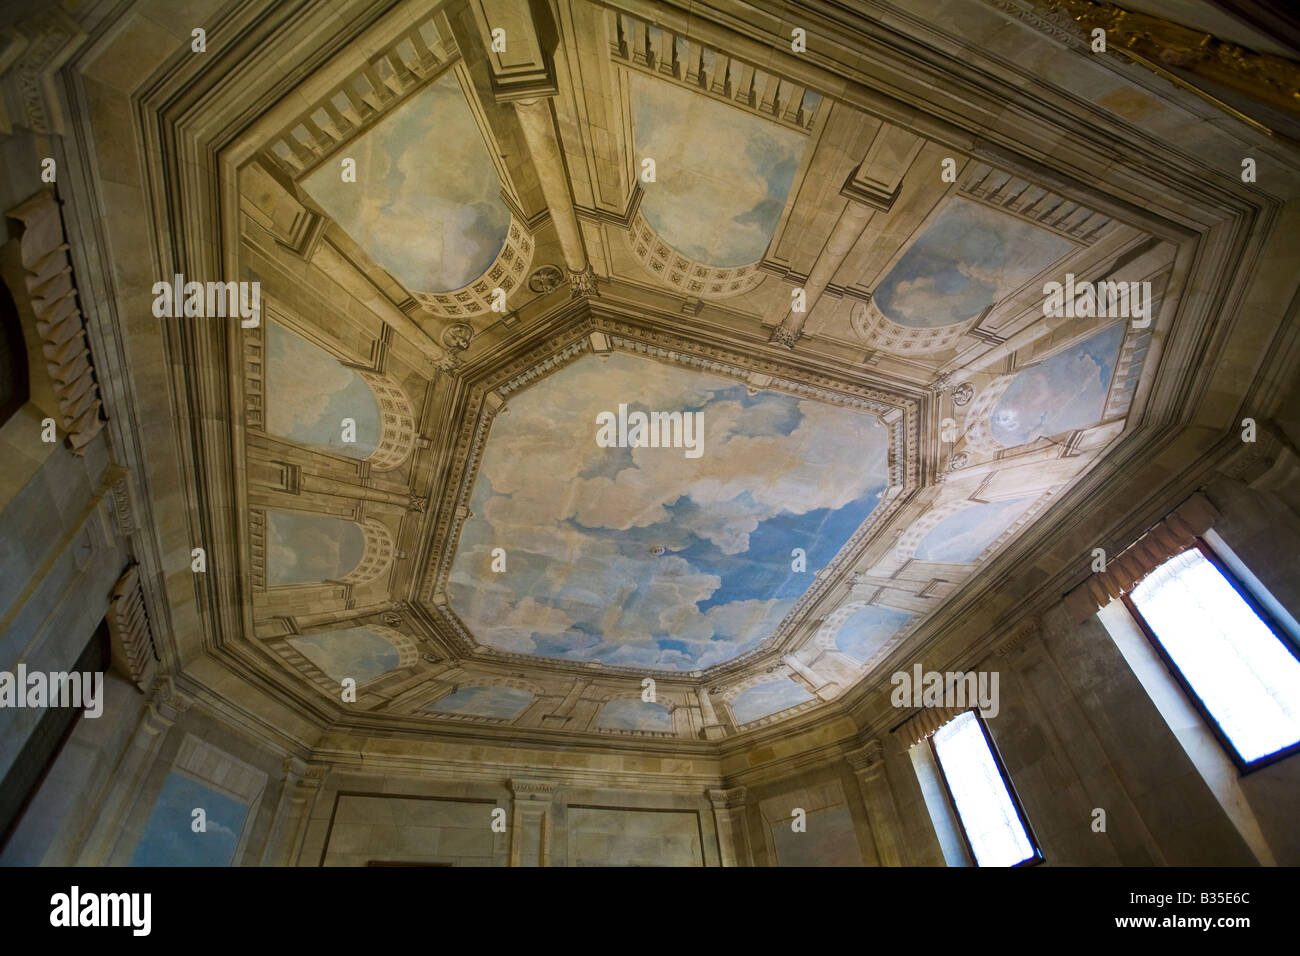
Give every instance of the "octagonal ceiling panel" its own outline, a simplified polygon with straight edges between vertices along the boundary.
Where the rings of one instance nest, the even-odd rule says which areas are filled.
[[[451,606],[479,642],[497,650],[558,659],[674,671],[698,670],[728,661],[773,635],[796,601],[874,511],[887,487],[889,430],[870,414],[768,390],[751,391],[734,380],[617,352],[607,358],[582,358],[518,395],[492,426],[447,586]],[[685,447],[601,447],[596,440],[600,413],[618,414],[676,412],[700,416],[703,426],[699,457],[689,457]],[[495,548],[505,551],[505,571],[492,571]]]

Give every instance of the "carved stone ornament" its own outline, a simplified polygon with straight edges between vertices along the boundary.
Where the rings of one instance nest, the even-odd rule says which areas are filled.
[[[549,293],[565,282],[565,277],[557,266],[548,264],[542,266],[533,272],[528,280],[528,287],[532,292],[542,295]]]
[[[461,352],[468,349],[473,335],[473,328],[466,323],[457,322],[447,327],[442,333],[441,340],[444,347],[453,352]]]

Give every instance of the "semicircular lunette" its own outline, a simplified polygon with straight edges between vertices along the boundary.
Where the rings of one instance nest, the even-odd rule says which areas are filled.
[[[988,309],[1029,279],[1076,248],[1072,242],[1056,234],[972,200],[958,197],[948,200],[879,283],[866,307],[856,309],[852,321],[855,332],[874,348],[897,353],[934,353],[951,347]]]
[[[276,322],[266,323],[264,385],[265,433],[356,460],[368,460],[375,470],[386,471],[400,466],[409,457],[415,443],[415,420],[412,405],[402,386],[389,376],[348,367],[330,353]]]
[[[301,180],[301,187],[374,261],[400,281],[427,310],[447,317],[486,313],[494,286],[509,291],[523,281],[533,250],[532,238],[503,201],[497,168],[454,71],[447,71],[345,147],[348,157],[355,160],[355,182],[343,181],[337,164],[328,160]]]
[[[762,259],[783,211],[808,144],[808,135],[663,81],[634,75],[630,76],[634,139],[638,168],[644,172],[646,161],[654,161],[654,181],[642,183],[643,196],[630,239],[641,263],[670,285],[673,275],[681,277],[682,288],[701,296],[737,293],[731,283],[757,279],[751,267]],[[672,256],[657,255],[659,244],[672,250]],[[644,240],[645,225],[659,243]]]
[[[371,517],[360,522],[324,515],[268,510],[266,515],[266,587],[287,587],[331,581],[357,584],[372,580],[385,572],[391,564],[394,550],[392,536],[386,526]]]

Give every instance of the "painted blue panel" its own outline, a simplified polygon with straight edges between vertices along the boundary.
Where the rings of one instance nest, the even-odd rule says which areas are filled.
[[[290,639],[289,643],[300,653],[336,682],[350,677],[360,685],[400,666],[400,654],[397,648],[385,638],[364,627],[354,627],[314,633]]]
[[[666,82],[632,74],[632,92],[634,135],[638,173],[642,159],[655,159],[656,182],[641,184],[644,191],[640,211],[660,236],[679,253],[713,266],[728,267],[750,264],[763,257],[792,186],[808,138],[778,124]]]
[[[1055,435],[1092,425],[1100,420],[1125,329],[1124,323],[1117,323],[1062,352],[1018,373],[999,400],[991,416],[991,434],[1000,443],[1010,448],[1033,441],[1038,437]]]
[[[636,699],[622,699],[607,702],[601,709],[596,721],[596,726],[611,729],[657,731],[671,731],[672,725],[671,716],[667,708],[660,704]]]
[[[868,606],[857,611],[842,624],[835,637],[835,644],[838,649],[858,662],[865,662],[908,622],[912,615],[906,612],[881,606]]]
[[[267,586],[277,586],[299,584],[341,579],[356,568],[364,553],[364,537],[359,526],[353,521],[328,517],[270,510],[266,512],[267,547],[266,562]]]
[[[731,709],[739,723],[744,724],[778,712],[812,699],[812,695],[806,688],[789,678],[779,678],[772,681],[753,686],[741,692],[731,703]]]
[[[534,698],[532,693],[524,689],[500,686],[473,686],[459,689],[426,708],[432,712],[473,715],[494,718],[512,719],[524,711]]]
[[[920,560],[951,563],[972,562],[1026,510],[1033,499],[1023,498],[1009,501],[973,504],[959,512],[946,518],[928,532],[918,545],[914,556]]]
[[[173,770],[167,777],[131,859],[131,866],[227,866],[231,864],[248,814],[248,805]],[[195,808],[203,809],[206,816],[206,832],[197,833],[192,830]]]
[[[449,72],[410,99],[302,181],[303,189],[377,262],[411,290],[437,293],[464,287],[485,272],[500,251],[508,232],[511,215],[500,198],[501,184],[491,156],[453,72]],[[342,182],[340,159],[345,155],[356,160],[356,183]]]
[[[379,406],[371,389],[357,372],[344,366],[329,353],[275,323],[268,323],[266,330],[266,365],[265,374],[266,428],[268,433],[306,445],[319,447],[349,458],[365,459],[378,447],[381,431]],[[350,417],[356,424],[354,442],[344,442],[342,421]]]
[[[584,357],[511,398],[510,413],[494,420],[471,500],[473,515],[463,526],[448,588],[451,605],[479,641],[503,651],[678,671],[705,668],[729,659],[769,637],[820,568],[832,560],[875,508],[887,484],[888,430],[872,415],[767,390],[752,394],[736,381],[617,352],[607,358]],[[688,459],[683,448],[598,447],[596,415],[622,404],[644,411],[700,411],[704,422],[702,455]],[[507,572],[492,573],[491,549],[507,551]],[[794,548],[806,551],[806,571],[791,570]]]
[[[956,324],[976,316],[1075,247],[1070,241],[1012,216],[959,197],[951,200],[893,266],[872,296],[883,314],[894,322],[912,328],[935,328]]]

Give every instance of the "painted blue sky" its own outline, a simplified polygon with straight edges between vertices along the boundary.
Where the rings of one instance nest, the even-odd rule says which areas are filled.
[[[364,536],[359,526],[353,521],[324,516],[269,510],[266,514],[266,582],[268,586],[282,586],[341,579],[353,570],[361,560],[364,550]]]
[[[956,324],[976,316],[1075,247],[1070,241],[1009,215],[959,197],[950,201],[900,258],[872,296],[883,314],[894,322],[912,328],[934,328]]]
[[[731,704],[731,710],[740,724],[744,724],[778,712],[812,699],[812,694],[802,685],[789,678],[784,677],[750,687],[738,694]]]
[[[1008,447],[1029,443],[1039,437],[1054,435],[1091,425],[1100,419],[1125,329],[1123,322],[1113,325],[1062,352],[1018,373],[998,402],[991,416],[991,432],[995,440]]]
[[[952,563],[972,562],[1033,503],[1031,497],[1005,501],[975,503],[944,519],[922,538],[913,556],[919,560]]]
[[[546,657],[672,670],[702,669],[729,659],[763,641],[874,508],[887,484],[888,430],[870,415],[766,390],[752,395],[735,381],[617,352],[606,359],[583,358],[511,399],[509,413],[495,419],[470,503],[474,514],[463,527],[449,585],[450,603],[478,640],[497,649]],[[595,442],[597,414],[622,404],[645,411],[703,411],[703,456],[692,460],[675,448],[599,448]],[[490,551],[497,546],[507,550],[507,572],[492,573]],[[791,551],[798,546],[807,552],[806,572],[791,571]]]
[[[501,186],[493,160],[452,70],[447,72],[301,181],[304,189],[376,262],[413,291],[439,292],[462,288],[485,272],[500,250],[508,233],[510,214],[500,197]],[[356,160],[357,182],[342,182],[340,161],[345,155]]]
[[[351,677],[360,685],[398,667],[400,660],[399,651],[388,640],[364,627],[355,627],[309,634],[289,639],[291,645],[332,679],[338,681]]]
[[[881,606],[868,606],[858,610],[844,622],[836,633],[835,644],[838,649],[860,663],[864,663],[900,629],[908,622],[912,615],[904,611]]]
[[[601,728],[666,732],[672,730],[672,722],[670,713],[666,707],[661,704],[634,699],[621,699],[607,702],[602,707],[594,725]]]
[[[527,690],[503,686],[472,686],[461,688],[428,706],[429,712],[472,715],[493,718],[511,719],[523,712],[533,700],[534,695]]]
[[[230,866],[249,810],[247,805],[173,770],[168,775],[132,857],[131,866]],[[206,832],[192,832],[193,811],[201,807],[206,815]]]
[[[807,140],[804,135],[735,108],[660,80],[631,74],[636,171],[640,174],[642,159],[653,158],[656,164],[656,182],[642,184],[644,195],[640,208],[649,223],[671,247],[691,258],[719,268],[743,265],[762,259],[792,186]]]
[[[277,324],[268,322],[266,329],[266,429],[268,433],[306,445],[320,447],[350,458],[365,459],[376,449],[380,439],[380,413],[374,394],[362,378],[325,351]],[[342,420],[351,417],[356,423],[355,442],[343,442]]]

